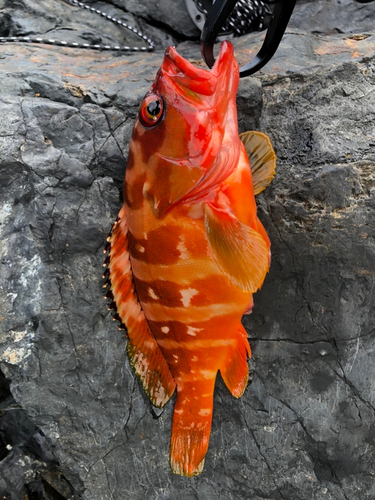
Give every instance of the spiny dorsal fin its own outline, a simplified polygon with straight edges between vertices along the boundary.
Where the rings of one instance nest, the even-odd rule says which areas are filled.
[[[277,158],[268,135],[262,132],[256,131],[249,131],[240,134],[240,138],[245,147],[252,173],[254,193],[256,195],[263,191],[270,183],[274,177],[276,172],[276,160]]]
[[[162,408],[173,394],[176,385],[165,359],[149,327],[135,292],[133,282],[128,250],[126,213],[123,207],[109,237],[109,257],[108,267],[109,271],[110,291],[116,307],[118,317],[127,328],[128,336],[127,353],[133,367],[153,405]]]
[[[268,245],[260,234],[256,231],[243,223],[232,215],[209,204],[205,204],[205,224],[206,234],[210,248],[215,259],[220,268],[228,275],[233,283],[244,291],[255,293],[261,286],[269,267],[269,252]]]

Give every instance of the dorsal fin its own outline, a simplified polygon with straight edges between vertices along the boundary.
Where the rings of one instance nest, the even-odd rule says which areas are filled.
[[[126,326],[129,338],[127,346],[128,356],[133,367],[153,405],[161,408],[169,400],[173,393],[176,385],[165,359],[149,327],[134,289],[132,272],[128,250],[126,213],[123,207],[109,237],[109,260],[108,267],[109,271],[110,289],[119,319]]]
[[[268,135],[262,132],[256,131],[249,131],[240,134],[240,138],[245,147],[252,173],[254,193],[256,195],[263,191],[270,183],[274,177],[276,172],[276,160],[277,158],[270,139]]]

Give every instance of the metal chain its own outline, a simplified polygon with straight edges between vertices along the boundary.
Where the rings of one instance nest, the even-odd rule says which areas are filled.
[[[148,37],[141,32],[126,23],[99,10],[94,8],[89,5],[77,0],[62,0],[66,3],[92,12],[105,18],[110,21],[127,29],[148,43],[148,46],[143,46],[139,47],[135,46],[106,45],[71,42],[59,40],[42,38],[43,37],[31,37],[27,36],[21,37],[0,37],[0,43],[14,42],[47,44],[51,45],[78,48],[100,50],[125,51],[153,51],[155,46],[154,42]]]

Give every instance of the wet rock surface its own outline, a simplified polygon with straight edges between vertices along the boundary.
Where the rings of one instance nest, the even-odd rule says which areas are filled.
[[[0,296],[1,370],[9,381],[13,399],[5,390],[0,423],[2,444],[0,492],[12,499],[79,498],[90,500],[201,498],[209,499],[368,500],[374,499],[375,403],[373,390],[375,334],[374,292],[375,270],[375,33],[359,23],[354,33],[316,35],[291,27],[274,59],[255,77],[241,80],[238,97],[240,131],[256,129],[270,134],[278,157],[277,178],[258,198],[259,214],[272,240],[272,268],[261,291],[256,294],[253,314],[244,319],[254,354],[250,364],[252,381],[241,400],[234,400],[219,379],[216,387],[212,435],[203,474],[192,479],[175,476],[169,470],[168,455],[173,402],[159,416],[154,412],[130,367],[125,354],[126,340],[103,300],[101,273],[105,240],[121,206],[121,192],[130,136],[139,101],[151,83],[164,53],[114,54],[55,47],[10,44],[0,46],[0,191]],[[105,30],[103,20],[90,20],[62,2],[21,2],[16,6],[4,1],[0,3],[2,22],[10,34],[38,33],[70,27],[69,33],[82,39],[91,22]],[[243,63],[250,57],[257,34],[236,40],[236,54]],[[177,46],[181,54],[200,61],[198,44],[186,40]],[[107,5],[109,9],[127,6],[136,23],[147,23],[147,17],[120,0]],[[172,37],[154,24],[153,29],[159,33],[160,47]],[[21,412],[10,427],[8,407]],[[60,473],[60,484],[49,478]]]

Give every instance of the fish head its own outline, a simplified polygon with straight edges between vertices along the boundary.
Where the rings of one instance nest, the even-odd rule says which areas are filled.
[[[156,217],[162,218],[170,208],[178,203],[187,202],[209,190],[213,186],[207,186],[207,179],[211,179],[211,185],[217,177],[211,173],[217,169],[217,161],[229,128],[235,128],[236,141],[238,137],[236,107],[235,101],[239,77],[239,71],[230,42],[223,42],[218,58],[211,71],[197,67],[179,55],[174,47],[170,47],[166,50],[163,62],[157,74],[155,81],[141,103],[135,125],[130,147],[131,159],[131,168],[136,168],[144,181],[142,192],[144,197],[150,204]]]

